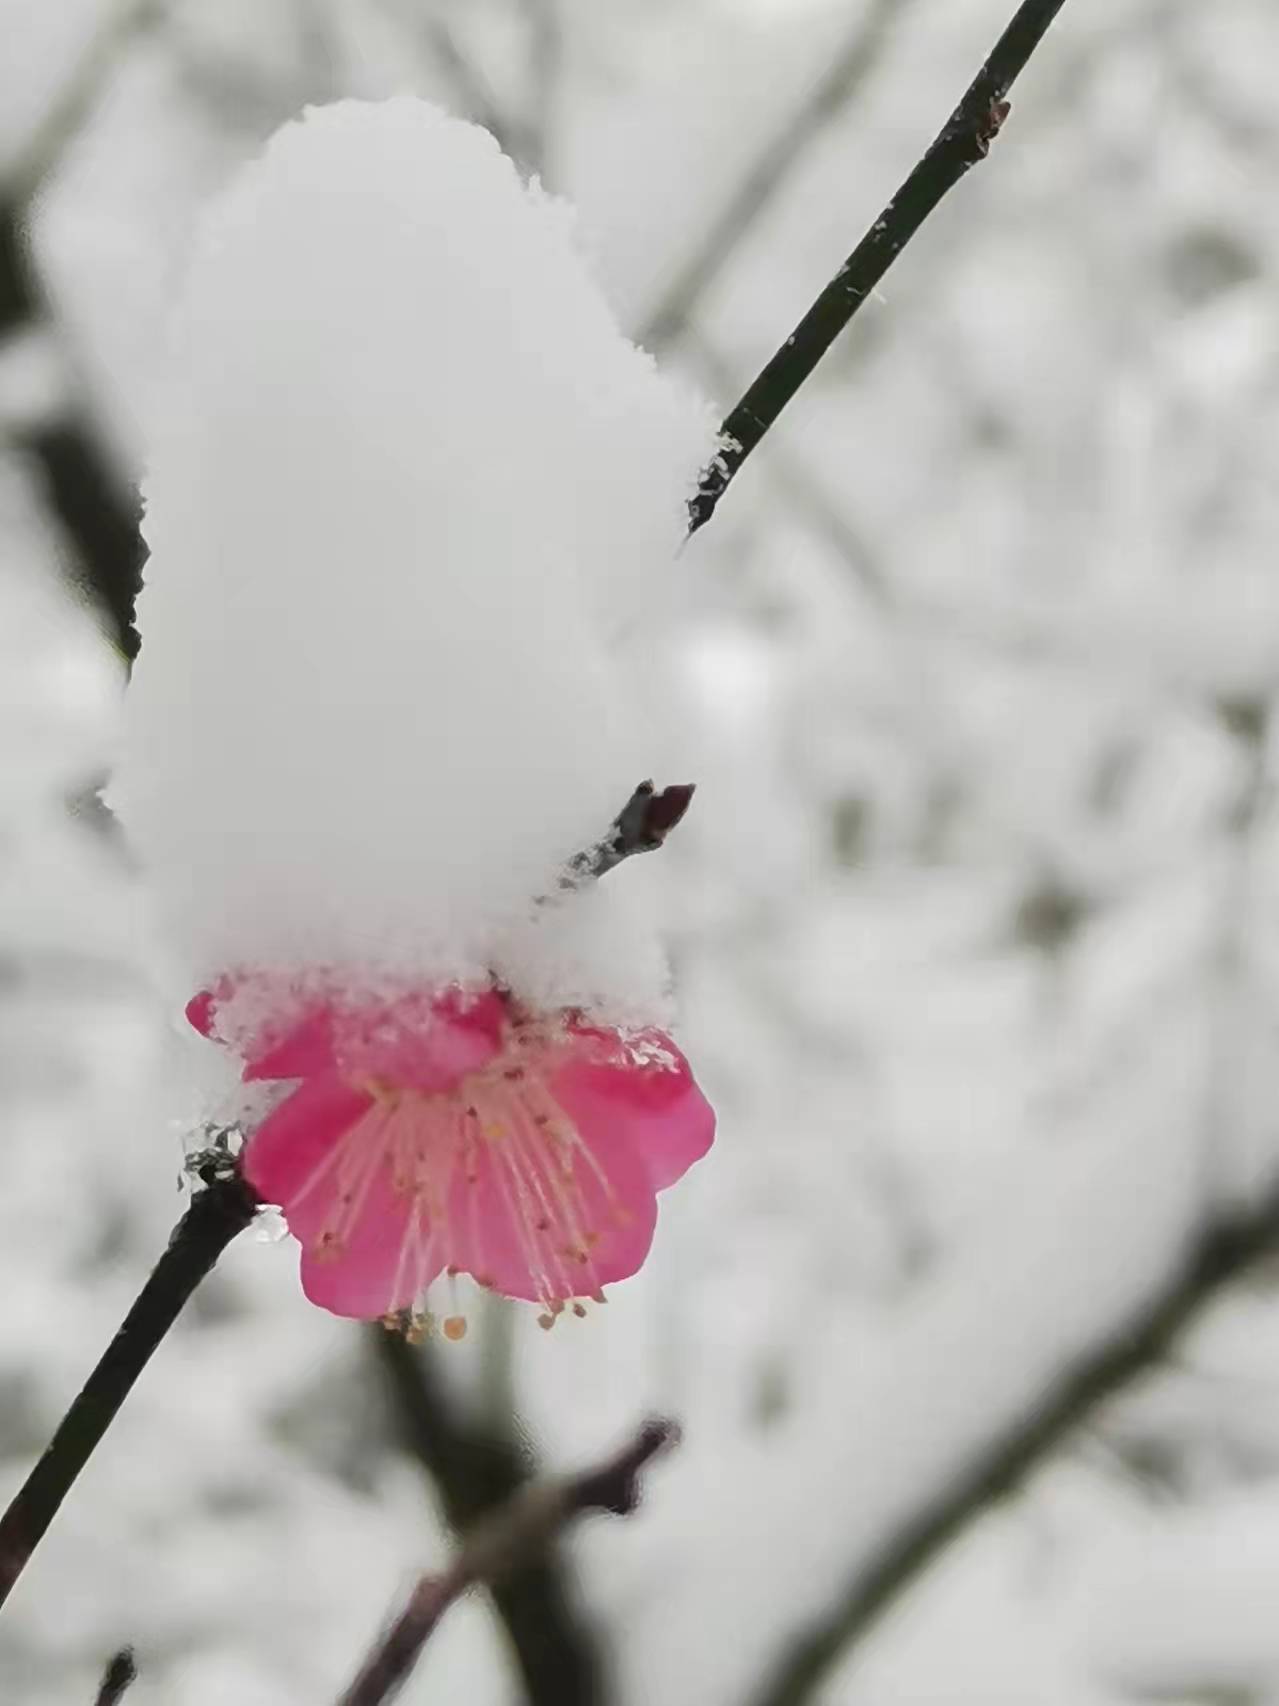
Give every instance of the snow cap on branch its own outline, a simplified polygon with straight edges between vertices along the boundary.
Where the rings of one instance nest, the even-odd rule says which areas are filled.
[[[280,131],[207,216],[176,323],[145,488],[150,563],[138,612],[143,646],[130,692],[125,749],[111,796],[147,869],[186,992],[236,966],[442,981],[510,969],[544,1001],[643,1011],[657,997],[661,967],[622,878],[592,896],[544,904],[566,859],[599,837],[637,779],[659,768],[628,716],[624,658],[665,598],[690,493],[714,440],[711,413],[621,335],[575,244],[570,212],[521,180],[488,133],[411,98],[317,108]]]

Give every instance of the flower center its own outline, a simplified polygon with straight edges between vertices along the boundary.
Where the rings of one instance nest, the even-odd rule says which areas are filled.
[[[326,1159],[328,1210],[312,1250],[317,1259],[340,1260],[359,1234],[368,1237],[367,1219],[387,1214],[386,1192],[396,1201],[395,1232],[400,1242],[391,1288],[392,1320],[416,1338],[433,1329],[435,1317],[424,1301],[442,1266],[450,1279],[464,1269],[483,1287],[532,1296],[542,1304],[539,1323],[549,1329],[566,1307],[585,1315],[584,1299],[605,1302],[593,1256],[605,1235],[630,1218],[602,1164],[551,1093],[551,1073],[558,1051],[553,1038],[521,1025],[496,1060],[447,1091],[430,1092],[365,1078],[353,1084],[371,1103]],[[447,1337],[461,1338],[466,1327],[455,1300],[442,1326]],[[395,1304],[410,1296],[420,1301],[405,1319]],[[317,1173],[297,1199],[320,1183]]]

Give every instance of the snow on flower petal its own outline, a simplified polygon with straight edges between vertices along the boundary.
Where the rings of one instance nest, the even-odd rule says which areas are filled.
[[[570,1119],[582,1130],[607,1129],[625,1141],[644,1162],[654,1189],[663,1189],[678,1181],[692,1164],[703,1157],[712,1145],[716,1116],[695,1081],[686,1058],[663,1032],[651,1031],[617,1041],[606,1051],[587,1048],[569,1053],[553,1080],[553,1094]]]
[[[142,638],[110,800],[140,860],[164,947],[194,1028],[239,1064],[244,1173],[264,1199],[279,1203],[300,1246],[306,1294],[337,1313],[365,1318],[410,1309],[450,1267],[554,1314],[640,1267],[654,1234],[657,1194],[707,1148],[713,1122],[682,1057],[661,1031],[669,980],[642,882],[626,871],[583,892],[562,883],[571,858],[597,840],[636,781],[671,762],[652,705],[634,714],[675,592],[688,498],[716,442],[714,413],[623,336],[586,262],[567,210],[527,183],[486,132],[412,98],[315,108],[274,136],[203,219],[149,430],[145,528],[150,553],[137,615]]]

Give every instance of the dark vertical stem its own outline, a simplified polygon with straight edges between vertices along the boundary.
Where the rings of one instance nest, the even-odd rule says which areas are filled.
[[[141,1373],[199,1283],[209,1274],[226,1247],[252,1220],[258,1204],[250,1188],[235,1174],[219,1177],[198,1192],[174,1230],[167,1247],[117,1333],[65,1415],[51,1441],[0,1520],[0,1606],[4,1603],[71,1488]]]
[[[690,533],[705,525],[735,474],[781,413],[929,215],[972,166],[984,158],[1008,111],[1004,98],[1063,5],[1065,0],[1024,0],[950,118],[895,195],[783,345],[776,352],[723,423],[724,448],[706,470],[690,507]]]

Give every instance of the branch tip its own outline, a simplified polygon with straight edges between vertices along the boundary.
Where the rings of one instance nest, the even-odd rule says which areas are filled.
[[[116,1706],[132,1683],[137,1680],[138,1674],[133,1646],[127,1644],[113,1655],[106,1666],[94,1706]]]

